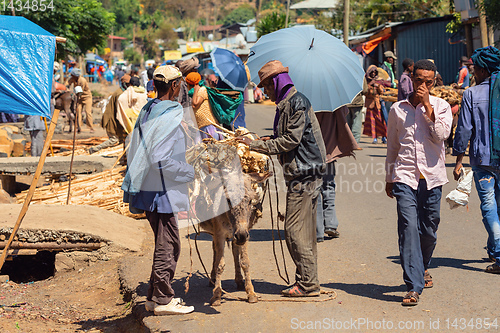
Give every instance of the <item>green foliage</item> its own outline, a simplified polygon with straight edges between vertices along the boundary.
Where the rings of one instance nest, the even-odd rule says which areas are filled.
[[[141,8],[139,0],[113,0],[109,9],[113,13],[115,14],[115,21],[117,26],[121,26],[126,25],[130,23],[135,23],[139,22],[140,18]]]
[[[53,0],[54,10],[38,11],[25,11],[17,12],[16,15],[25,17],[40,26],[54,35],[67,38],[66,44],[58,44],[58,57],[61,58],[65,57],[67,53],[79,54],[83,54],[87,51],[105,44],[114,23],[114,15],[103,8],[100,2],[96,0]],[[1,14],[7,15],[11,15],[11,11],[7,10]]]
[[[245,23],[249,20],[255,17],[255,12],[254,8],[247,4],[245,4],[240,6],[234,10],[226,16],[223,22],[224,25],[230,25],[236,23]]]
[[[128,48],[124,50],[124,57],[129,63],[133,64],[137,64],[141,62],[141,54],[134,49],[132,48]]]
[[[257,31],[259,39],[262,36],[281,29],[285,28],[286,22],[286,15],[275,12],[273,12],[260,20],[257,26]]]
[[[455,33],[460,30],[461,26],[462,26],[461,19],[461,14],[459,13],[454,13],[453,16],[453,20],[449,22],[446,26],[446,32],[449,33]]]
[[[483,4],[486,16],[487,16],[488,23],[489,23],[496,29],[500,29],[500,1],[496,0],[483,0]]]

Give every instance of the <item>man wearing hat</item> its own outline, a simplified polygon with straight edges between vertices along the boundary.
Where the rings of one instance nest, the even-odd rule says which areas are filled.
[[[394,62],[397,58],[396,57],[392,51],[388,51],[384,52],[384,61],[381,67],[383,69],[389,74],[392,88],[396,88],[395,78],[394,69],[393,71],[394,66]]]
[[[193,57],[190,59],[176,62],[176,66],[181,72],[183,77],[186,78],[188,74],[193,72],[197,72],[197,70],[200,66],[199,61],[197,57]],[[189,91],[187,83],[181,80],[180,90],[179,95],[177,100],[184,108],[188,108],[191,104],[192,98],[188,94]]]
[[[189,210],[189,206],[187,182],[194,180],[194,168],[185,161],[186,136],[181,123],[183,116],[183,107],[175,101],[178,96],[182,74],[175,66],[159,66],[153,74],[154,86],[158,96],[146,104],[140,112],[133,131],[128,156],[128,169],[122,185],[124,193],[124,202],[129,203],[130,211],[134,213],[144,212],[154,233],[155,245],[153,263],[146,303],[146,311],[153,311],[155,315],[184,314],[192,312],[195,307],[183,305],[181,298],[174,298],[175,293],[171,285],[180,253],[181,246],[176,213]]]
[[[456,163],[453,173],[456,180],[460,178],[462,171],[462,161],[470,141],[469,157],[473,172],[477,191],[481,202],[481,209],[484,225],[488,233],[487,248],[488,257],[494,263],[486,267],[485,271],[489,273],[500,274],[500,221],[499,217],[500,207],[498,200],[500,193],[500,132],[499,128],[500,120],[500,83],[498,74],[500,69],[500,51],[494,47],[490,46],[475,50],[471,58],[474,65],[474,74],[477,85],[464,90],[461,109],[453,143],[453,155],[457,156]]]
[[[88,152],[91,154],[96,152],[102,149],[114,146],[120,143],[124,143],[126,137],[126,133],[123,127],[117,119],[116,117],[118,104],[118,99],[127,88],[129,87],[131,78],[129,74],[124,74],[120,80],[120,87],[114,91],[110,97],[101,121],[101,125],[106,131],[108,138],[106,141],[96,146],[89,148]]]
[[[309,101],[306,96],[297,91],[288,73],[288,67],[284,67],[280,61],[274,60],[265,64],[258,72],[260,79],[259,87],[264,87],[266,93],[277,105],[274,123],[274,136],[253,141],[245,137],[238,139],[249,146],[251,150],[270,155],[277,155],[282,166],[287,187],[287,197],[285,223],[285,236],[288,249],[296,266],[295,283],[282,291],[282,295],[290,297],[319,296],[320,292],[317,270],[316,217],[318,195],[326,165],[326,150],[318,121]]]
[[[92,109],[92,95],[88,83],[86,79],[82,77],[80,69],[75,67],[71,72],[70,75],[71,76],[68,82],[68,86],[74,84],[75,90],[79,87],[81,88],[82,92],[78,93],[77,114],[77,130],[78,134],[81,130],[82,118],[82,108],[85,108],[86,117],[86,121],[91,133],[95,132],[93,128]]]

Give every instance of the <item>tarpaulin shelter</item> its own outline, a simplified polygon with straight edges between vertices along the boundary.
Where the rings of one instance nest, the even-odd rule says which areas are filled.
[[[56,45],[56,37],[24,17],[16,16],[6,16],[0,15],[0,112],[29,115],[36,115],[51,118],[50,99],[52,84],[54,58]]]
[[[32,22],[22,17],[0,15],[0,112],[47,117],[51,117],[50,103],[53,74],[54,59],[56,44],[56,37]],[[0,256],[0,270],[4,263],[10,246],[27,211],[43,168],[44,163],[49,147],[50,142],[56,126],[59,110],[55,109],[42,152],[30,187],[12,232]]]

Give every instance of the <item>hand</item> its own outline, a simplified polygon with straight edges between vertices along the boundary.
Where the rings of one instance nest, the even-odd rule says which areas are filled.
[[[264,136],[259,139],[263,141],[267,141],[273,138],[270,136]]]
[[[453,171],[454,178],[457,182],[458,181],[462,173],[462,163],[458,162],[458,164],[457,162]]]
[[[429,95],[429,90],[428,90],[426,85],[425,84],[421,84],[418,88],[416,94],[417,98],[423,106],[430,106]]]
[[[394,198],[394,196],[392,192],[393,190],[393,183],[386,182],[386,190],[385,188],[387,196],[391,198]]]
[[[245,136],[239,136],[241,137],[237,137],[236,140],[241,143],[243,143],[249,146],[253,140]]]

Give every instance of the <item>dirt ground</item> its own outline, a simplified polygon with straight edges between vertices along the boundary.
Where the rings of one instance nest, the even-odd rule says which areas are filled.
[[[131,314],[130,302],[125,302],[120,290],[120,283],[118,273],[119,258],[112,258],[106,261],[99,260],[89,261],[87,266],[74,271],[58,273],[45,280],[18,284],[12,281],[0,282],[0,332],[143,332],[143,328]],[[83,132],[76,137],[83,138],[94,136],[106,136],[105,131],[97,124],[96,133],[92,134],[84,127]],[[103,86],[91,84],[91,89],[100,91],[104,96],[116,90],[117,86]],[[33,176],[19,176],[17,180],[19,190],[27,189]],[[99,109],[93,108],[94,123],[100,124],[101,115]],[[71,139],[72,135],[66,133],[53,136],[56,139]],[[43,176],[38,185],[45,183]]]
[[[133,317],[130,310],[130,302],[125,302],[120,292],[120,284],[117,271],[118,261],[112,259],[108,261],[89,262],[88,267],[66,273],[57,274],[47,280],[18,284],[10,281],[0,284],[0,332],[74,332],[78,331],[89,332],[142,332],[141,326]]]

